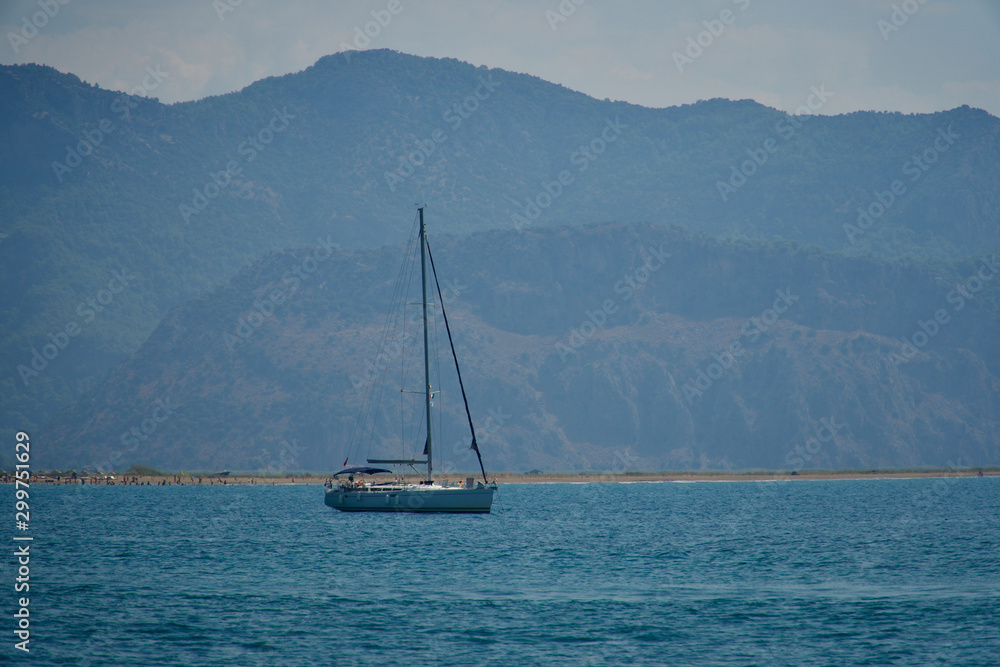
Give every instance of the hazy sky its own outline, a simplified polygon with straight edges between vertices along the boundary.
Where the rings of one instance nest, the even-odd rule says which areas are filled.
[[[1000,0],[713,0],[682,2],[663,0],[326,0],[0,0],[0,64],[41,62],[109,89],[130,91],[148,79],[147,66],[167,75],[150,94],[170,103],[238,90],[261,78],[302,70],[323,56],[360,45],[427,56],[448,57],[534,75],[595,96],[660,107],[717,97],[749,98],[790,112],[805,103],[813,85],[833,94],[818,112],[826,114],[862,110],[935,111],[967,104],[1000,116]]]

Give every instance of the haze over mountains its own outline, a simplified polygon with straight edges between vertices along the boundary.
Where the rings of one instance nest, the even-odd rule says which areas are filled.
[[[380,50],[327,57],[301,73],[264,80],[230,95],[168,106],[99,89],[43,66],[0,67],[0,197],[5,213],[0,232],[3,434],[31,428],[47,467],[148,464],[164,468],[332,469],[359,399],[350,378],[374,352],[364,346],[379,326],[416,201],[425,201],[447,276],[460,287],[453,307],[475,411],[504,422],[491,432],[483,454],[494,469],[769,468],[983,465],[1000,463],[997,285],[991,263],[1000,232],[1000,120],[968,107],[927,115],[862,113],[796,118],[749,101],[715,100],[657,110],[593,99],[530,76]],[[329,255],[235,351],[224,337],[302,262],[325,253]],[[626,297],[615,285],[645,266],[649,276]],[[907,340],[926,338],[918,353],[896,363]],[[122,437],[156,412],[155,431]],[[802,91],[819,112],[828,90]],[[707,377],[713,363],[727,366],[718,378]],[[742,351],[730,362],[725,355],[735,341]],[[598,314],[609,298],[617,308]]]

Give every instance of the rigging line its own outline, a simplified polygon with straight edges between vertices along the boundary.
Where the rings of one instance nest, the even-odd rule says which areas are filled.
[[[362,398],[361,406],[349,441],[348,454],[348,459],[355,454],[355,449],[360,453],[361,443],[364,437],[364,433],[367,428],[369,413],[371,405],[373,388],[373,382],[370,381],[365,384],[365,388]],[[377,360],[380,346],[376,344],[375,349]],[[362,371],[363,375],[367,375],[367,368]],[[383,337],[380,335],[377,339],[378,341]],[[384,330],[386,325],[382,325]]]
[[[415,395],[410,397],[410,431],[407,437],[401,445],[404,458],[414,456],[406,448],[408,443],[418,443],[419,439],[418,434],[424,430],[424,412],[422,404],[421,406],[423,392],[411,392]],[[414,416],[420,414],[419,422]],[[416,395],[422,396],[418,399]]]
[[[481,467],[484,483],[488,484],[487,478],[476,438],[474,426],[459,366],[458,360],[453,341],[441,291],[431,250],[429,243],[425,237],[425,242],[439,299],[441,309],[455,365],[462,396],[469,423],[472,439],[471,449],[475,451]]]
[[[405,352],[401,354],[401,375],[399,397],[399,413],[401,417],[403,413],[404,393],[402,389],[403,385],[403,377],[404,373],[403,368],[405,365]],[[404,437],[405,427],[402,418],[400,420],[400,437],[402,442]],[[403,456],[399,457],[403,459]]]
[[[404,297],[404,308],[419,305],[421,308],[412,320],[405,320],[404,324],[408,324],[413,332],[414,341],[420,341],[419,330],[423,316],[422,308],[422,300],[412,300],[410,296],[416,282],[419,247],[419,232],[418,230],[414,250],[411,257],[411,271]],[[404,458],[415,456],[407,448],[410,443],[417,443],[418,450],[424,446],[419,439],[418,434],[424,431],[425,417],[422,404],[419,407],[415,397],[411,397],[409,401],[410,409],[410,433],[401,440],[400,446]],[[406,379],[413,371],[413,365],[419,356],[414,348],[411,358],[407,359],[405,374]],[[421,381],[421,391],[413,392],[405,389],[406,383],[402,382],[401,391],[418,394],[423,396],[426,392]],[[401,424],[404,420],[404,414],[400,413]],[[422,349],[422,345],[415,344],[415,348]],[[419,413],[420,417],[419,421],[414,417]],[[419,209],[416,215],[419,223]]]
[[[401,347],[400,356],[400,363],[399,394],[400,400],[399,414],[400,436],[399,446],[400,458],[406,458],[405,446],[408,441],[406,434],[405,406],[404,395],[408,374],[408,362],[406,340],[409,334],[407,318],[409,303],[409,296],[415,262],[413,256],[412,231],[411,233],[411,241],[406,258],[408,268],[401,294],[402,299],[400,324],[402,330],[400,334]],[[414,223],[415,227],[419,222],[419,210],[415,214]]]
[[[408,257],[412,254],[412,247],[414,243],[414,235],[411,229],[411,235],[398,273],[394,291],[390,299],[390,306],[381,331],[377,338],[375,362],[375,371],[371,380],[366,385],[362,400],[361,408],[349,441],[348,458],[357,451],[359,455],[370,418],[372,423],[372,435],[374,435],[375,421],[378,415],[372,413],[373,392],[376,380],[382,382],[383,374],[378,372],[377,361],[384,350],[385,342],[394,319],[394,314],[398,309],[400,283]],[[415,215],[413,227],[415,230],[417,219]],[[367,374],[368,368],[363,371]]]
[[[385,352],[390,332],[395,332],[398,328],[398,314],[402,308],[405,313],[405,305],[406,295],[403,286],[403,276],[407,275],[406,268],[409,264],[409,259],[412,254],[413,242],[413,234],[411,230],[411,238],[402,264],[398,273],[390,309],[390,318],[392,326],[387,326],[380,348],[380,355],[375,359],[381,359]],[[376,435],[377,421],[381,407],[381,402],[385,386],[385,369],[379,369],[381,361],[376,364],[376,369],[380,370],[378,388],[376,395],[374,410],[372,414],[372,428],[368,442],[367,452],[370,454],[372,444]]]
[[[434,341],[434,361],[437,380],[437,392],[431,392],[433,402],[433,393],[438,393],[437,409],[436,413],[439,421],[437,429],[438,439],[441,443],[445,442],[443,427],[444,395],[443,389],[440,357],[439,330],[440,326],[436,316],[433,321],[434,325],[433,331]],[[441,462],[440,454],[437,462]]]
[[[411,443],[418,443],[419,439],[418,434],[423,431],[424,419],[424,412],[422,404],[424,391],[408,391],[404,392],[410,395],[408,399],[409,428],[409,432],[401,443],[401,449],[404,458],[414,456],[409,448]],[[404,420],[405,414],[400,414],[401,420]],[[416,418],[419,414],[419,420]]]
[[[406,406],[403,395],[408,380],[410,359],[407,355],[408,349],[407,340],[409,336],[407,314],[409,303],[409,296],[415,270],[415,247],[419,237],[419,210],[414,215],[414,226],[412,230],[406,256],[407,270],[401,285],[399,310],[401,315],[398,319],[400,331],[397,338],[399,345],[400,378],[399,382],[400,392],[400,410],[399,414],[400,436],[400,441],[399,445],[402,459],[406,456],[405,445],[409,441],[406,435],[406,425],[404,417],[406,410]]]
[[[366,397],[366,402],[363,407],[365,414],[364,428],[361,434],[361,439],[358,444],[359,454],[366,434],[368,443],[366,451],[370,451],[371,444],[377,428],[378,415],[381,403],[381,399],[384,388],[384,374],[380,368],[380,362],[385,348],[384,344],[391,326],[383,329],[373,362],[374,366],[374,376],[369,386],[371,390]]]

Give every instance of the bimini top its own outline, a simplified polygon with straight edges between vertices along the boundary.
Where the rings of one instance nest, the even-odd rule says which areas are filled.
[[[372,475],[382,473],[391,473],[392,471],[386,469],[376,468],[358,465],[353,466],[348,466],[332,476],[336,477],[340,475],[347,474],[351,475],[356,474]]]

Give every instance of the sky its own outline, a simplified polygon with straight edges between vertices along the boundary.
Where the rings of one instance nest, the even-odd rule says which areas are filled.
[[[863,109],[927,113],[968,104],[1000,117],[1000,0],[707,0],[695,2],[662,0],[282,0],[0,0],[0,64],[41,63],[109,89],[153,96],[168,104],[236,91],[260,79],[303,70],[323,56],[354,48],[387,48],[420,56],[449,57],[476,64],[530,74],[601,99],[621,100],[650,107],[674,106],[711,98],[750,99],[791,113],[803,108],[815,89],[824,91],[822,104],[814,97],[811,112],[834,115]]]

